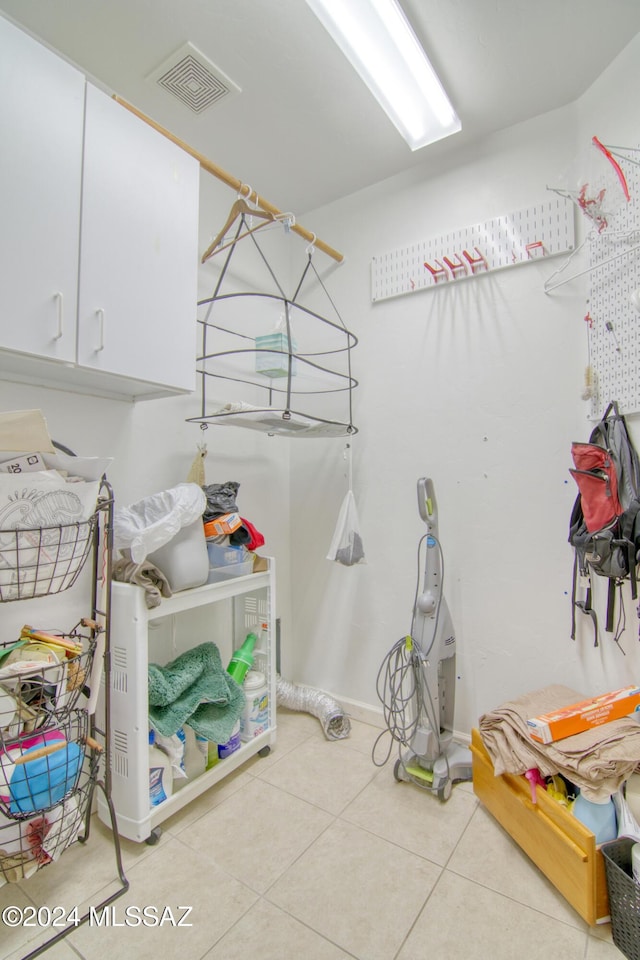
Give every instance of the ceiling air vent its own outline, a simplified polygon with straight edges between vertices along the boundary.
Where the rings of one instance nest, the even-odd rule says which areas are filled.
[[[155,80],[159,85],[176,97],[196,114],[200,114],[213,104],[227,97],[241,92],[239,87],[190,43],[186,43],[146,78]]]

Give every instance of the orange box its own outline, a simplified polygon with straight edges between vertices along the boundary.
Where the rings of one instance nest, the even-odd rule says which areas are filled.
[[[238,513],[228,513],[219,516],[204,523],[204,529],[205,537],[228,535],[232,533],[242,525],[242,520]]]
[[[547,744],[570,736],[588,729],[631,714],[640,707],[640,687],[633,685],[625,687],[527,720],[530,736],[536,741]]]

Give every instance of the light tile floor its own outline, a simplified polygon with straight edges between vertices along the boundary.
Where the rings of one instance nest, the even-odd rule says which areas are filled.
[[[517,955],[532,960],[614,960],[623,956],[612,943],[609,925],[589,928],[476,800],[470,784],[457,784],[446,804],[412,784],[395,782],[392,760],[381,768],[372,764],[371,750],[379,730],[354,721],[349,739],[327,742],[319,721],[308,714],[278,711],[278,743],[268,758],[255,758],[165,822],[160,842],[154,846],[122,841],[124,867],[131,888],[113,903],[109,927],[86,923],[43,955],[50,960],[158,960],[347,960],[422,960],[430,956],[458,960],[510,960]],[[59,860],[23,883],[0,887],[0,906],[79,906],[81,913],[118,887],[110,833],[94,817],[88,844],[75,844]],[[12,929],[0,923],[0,960],[22,958],[53,930]],[[125,914],[126,907],[172,909],[161,926],[133,925]],[[187,906],[192,907],[187,927],[174,926]]]

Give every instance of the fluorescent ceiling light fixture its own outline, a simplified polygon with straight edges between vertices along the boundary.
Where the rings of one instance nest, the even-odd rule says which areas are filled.
[[[459,131],[461,123],[441,83],[403,12],[395,0],[305,0],[359,74],[411,148],[415,150]]]

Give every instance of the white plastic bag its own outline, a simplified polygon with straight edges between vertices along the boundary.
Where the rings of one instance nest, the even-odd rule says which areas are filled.
[[[172,774],[173,779],[187,779],[187,774],[185,768],[186,740],[184,730],[182,726],[175,734],[169,737],[161,735],[154,728],[154,737],[156,745],[170,758]]]
[[[175,487],[150,496],[131,505],[114,511],[114,545],[117,550],[129,550],[133,562],[140,563],[151,553],[168,543],[182,528],[195,522],[203,514],[206,507],[206,495],[198,485],[191,483],[181,483]]]
[[[349,566],[365,562],[365,558],[354,494],[351,489],[347,493],[342,503],[332,541],[327,555],[327,559]]]
[[[616,811],[618,830],[618,837],[628,837],[640,843],[640,826],[637,822],[625,798],[624,793],[621,787],[612,797]]]

